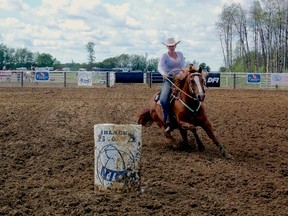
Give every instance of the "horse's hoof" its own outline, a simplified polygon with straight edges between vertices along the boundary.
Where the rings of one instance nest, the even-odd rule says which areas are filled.
[[[219,151],[223,157],[227,159],[232,159],[230,160],[234,159],[232,155],[230,155],[222,145],[219,145],[218,148]]]
[[[227,153],[224,155],[225,158],[230,160],[234,160],[234,158],[231,154]]]
[[[205,150],[205,146],[204,145],[200,145],[199,147],[198,145],[198,151],[200,152],[204,152]]]

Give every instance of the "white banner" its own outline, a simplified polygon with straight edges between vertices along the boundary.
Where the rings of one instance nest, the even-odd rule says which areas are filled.
[[[78,71],[78,86],[92,86],[92,74],[91,72],[83,71]]]
[[[109,75],[110,82],[109,83],[110,88],[111,87],[115,85],[115,72],[110,72]]]
[[[12,72],[10,71],[1,70],[0,73],[0,77],[6,77],[4,78],[8,77],[11,77],[12,76]]]
[[[272,73],[271,76],[271,85],[288,85],[288,74],[286,73]]]

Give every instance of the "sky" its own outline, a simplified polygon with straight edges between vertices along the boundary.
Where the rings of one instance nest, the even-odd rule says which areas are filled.
[[[148,55],[148,58],[158,58],[168,50],[162,43],[169,37],[174,37],[176,41],[181,41],[177,46],[176,50],[182,52],[188,62],[196,61],[200,63],[205,62],[213,71],[217,71],[223,64],[223,56],[219,37],[215,24],[218,20],[224,4],[239,3],[243,7],[250,5],[250,0],[123,0],[0,0],[0,42],[10,48],[26,48],[33,52],[48,53],[62,63],[74,62],[79,63],[88,63],[88,55],[86,46],[89,41],[94,43],[96,62],[100,62],[108,58],[126,54]]]

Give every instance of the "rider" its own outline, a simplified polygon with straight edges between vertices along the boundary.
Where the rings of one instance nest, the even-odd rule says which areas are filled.
[[[162,107],[163,113],[163,120],[165,129],[165,133],[166,132],[170,131],[170,100],[171,88],[174,74],[175,76],[176,74],[179,78],[183,73],[184,63],[184,58],[182,52],[176,51],[178,52],[175,51],[177,44],[181,42],[180,41],[176,42],[174,38],[168,38],[166,42],[167,43],[162,43],[167,47],[168,51],[168,52],[163,54],[161,58],[160,59],[158,66],[158,70],[163,77],[163,81],[161,93],[160,98],[160,102]]]

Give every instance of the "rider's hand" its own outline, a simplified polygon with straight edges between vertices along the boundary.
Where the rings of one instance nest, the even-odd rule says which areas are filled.
[[[182,72],[180,73],[178,73],[175,78],[181,80],[185,79],[187,74]]]
[[[170,75],[167,74],[163,74],[163,78],[166,78]]]

